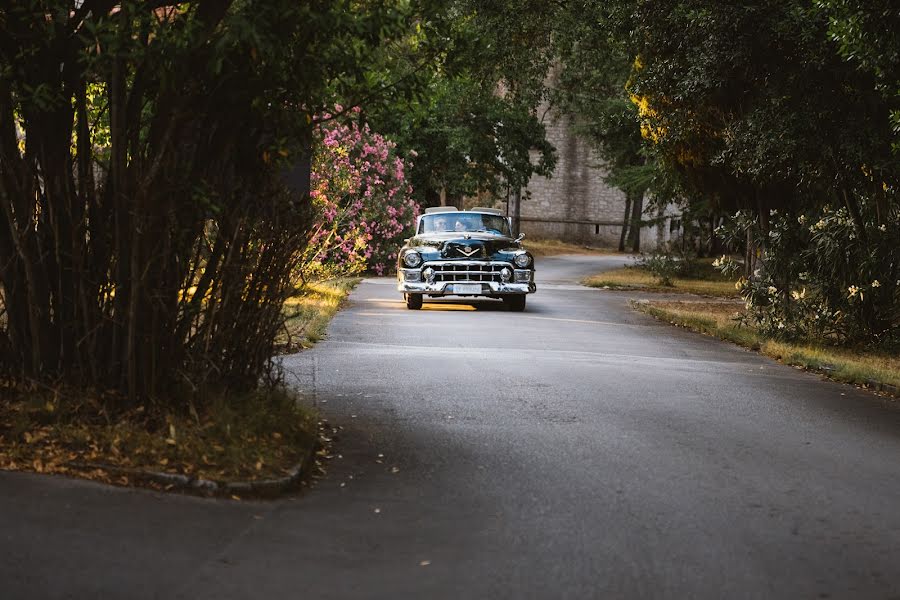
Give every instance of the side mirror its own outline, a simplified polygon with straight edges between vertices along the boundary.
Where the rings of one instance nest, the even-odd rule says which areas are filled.
[[[525,233],[520,233],[515,240],[517,242],[521,242],[525,237]]]

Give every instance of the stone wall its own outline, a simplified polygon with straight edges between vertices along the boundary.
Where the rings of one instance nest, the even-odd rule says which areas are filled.
[[[542,106],[543,121],[546,128],[547,138],[557,150],[557,162],[552,178],[533,177],[522,193],[520,230],[529,237],[553,238],[599,246],[617,247],[625,214],[625,194],[603,181],[607,173],[600,158],[587,141],[574,132],[572,116],[556,114]],[[670,238],[668,228],[665,222],[661,227],[648,227],[641,230],[642,250],[652,249]],[[500,207],[506,210],[506,202]]]
[[[531,237],[551,237],[604,246],[617,246],[624,216],[625,194],[605,183],[603,163],[588,143],[573,131],[572,118],[566,115],[560,116],[544,109],[544,121],[548,140],[557,149],[557,165],[551,178],[533,177],[522,194],[521,209],[521,230]]]

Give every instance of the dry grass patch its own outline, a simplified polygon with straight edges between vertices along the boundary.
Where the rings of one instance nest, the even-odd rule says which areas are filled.
[[[752,327],[741,324],[736,318],[745,312],[744,306],[734,302],[664,302],[654,301],[647,304],[634,304],[638,309],[665,321],[742,345],[789,364],[824,373],[835,380],[876,388],[895,395],[900,387],[900,357],[886,353],[801,343],[793,343],[768,339],[759,334]]]
[[[694,277],[676,277],[672,279],[673,286],[664,286],[659,283],[658,278],[645,269],[639,266],[629,266],[605,272],[586,278],[582,284],[592,287],[626,290],[636,290],[649,292],[682,293],[719,297],[737,297],[737,292],[733,281],[724,277],[707,263],[700,263],[698,276]]]
[[[337,278],[325,280],[309,282],[299,289],[297,294],[286,301],[285,306],[286,323],[284,328],[277,338],[277,342],[280,353],[294,352],[311,346],[324,337],[329,322],[339,309],[349,293],[359,282],[360,278]]]
[[[524,247],[536,257],[566,254],[598,255],[615,254],[619,254],[617,250],[606,248],[599,248],[586,245],[564,242],[560,240],[546,239],[527,239],[522,242]]]

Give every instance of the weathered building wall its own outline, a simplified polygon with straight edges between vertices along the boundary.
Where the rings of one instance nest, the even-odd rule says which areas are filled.
[[[548,140],[557,149],[557,162],[552,178],[533,177],[522,194],[521,209],[521,230],[530,236],[557,238],[597,245],[614,246],[618,244],[624,216],[625,196],[623,192],[608,185],[603,179],[606,174],[602,160],[585,140],[575,134],[571,117],[565,115],[559,116],[545,110],[544,122]]]
[[[574,132],[573,118],[567,115],[558,115],[542,106],[548,142],[553,144],[557,152],[557,162],[552,178],[534,177],[522,192],[520,230],[530,237],[553,238],[599,246],[617,247],[625,217],[625,194],[603,181],[607,173],[600,158],[588,142]],[[641,250],[652,249],[669,239],[668,227],[664,224],[660,227],[648,227],[641,230]]]

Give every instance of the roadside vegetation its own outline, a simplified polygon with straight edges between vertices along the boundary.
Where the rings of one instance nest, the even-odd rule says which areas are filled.
[[[616,1],[583,5],[578,13],[561,11],[562,25],[555,39],[561,55],[557,102],[580,117],[580,128],[609,166],[608,181],[621,189],[630,201],[622,218],[634,220],[636,206],[642,223],[657,222],[676,206],[679,239],[637,268],[594,277],[591,285],[741,296],[748,326],[769,343],[818,348],[842,348],[853,354],[892,357],[900,350],[900,125],[899,10],[887,0],[866,3],[837,0],[773,0],[743,5],[676,0],[652,2]],[[709,288],[676,271],[695,257],[719,257],[710,264],[722,269],[722,282]]]
[[[634,303],[635,308],[667,322],[744,346],[791,365],[818,372],[838,381],[859,385],[900,397],[900,355],[859,347],[831,346],[813,342],[777,340],[766,335],[752,325],[748,311],[742,303],[718,301],[670,301],[652,300],[646,303]]]
[[[667,322],[744,346],[789,364],[822,373],[838,381],[860,385],[894,395],[900,395],[900,356],[873,343],[848,344],[845,339],[836,334],[836,322],[832,319],[824,320],[817,329],[797,327],[788,331],[784,320],[772,322],[783,313],[776,305],[781,299],[768,289],[764,290],[766,302],[754,301],[752,286],[743,276],[736,281],[734,273],[740,271],[740,265],[727,257],[716,259],[696,259],[671,252],[646,255],[634,265],[596,275],[584,280],[585,284],[593,287],[646,292],[718,297],[722,300],[658,300],[652,298],[633,303],[634,308]],[[797,305],[805,301],[805,293],[797,292],[790,297]]]
[[[729,297],[737,297],[734,279],[724,275],[717,269],[712,266],[712,260],[701,260],[693,261],[688,268],[680,268],[666,269],[666,275],[661,275],[657,269],[648,265],[645,261],[608,271],[586,278],[582,284],[592,287],[625,290],[668,293],[684,293],[706,296]]]
[[[597,247],[552,239],[530,238],[526,238],[523,242],[523,246],[536,257],[569,254],[593,255],[602,254],[617,254],[615,249]]]
[[[190,404],[184,414],[159,407],[142,405],[122,413],[116,406],[123,401],[113,393],[7,380],[3,382],[4,402],[0,403],[0,469],[72,475],[119,485],[140,485],[163,489],[184,489],[183,480],[205,480],[216,483],[251,482],[297,478],[297,469],[313,467],[322,439],[332,434],[311,405],[296,391],[283,385],[271,385],[241,392],[206,388],[204,401]],[[276,340],[278,353],[297,352],[323,338],[328,324],[359,279],[353,277],[308,282],[284,303],[285,327]],[[196,398],[196,390],[181,390],[181,398]],[[280,379],[280,372],[274,368],[269,377]],[[285,485],[296,486],[297,480]]]
[[[279,353],[288,353],[311,347],[316,342],[323,338],[329,322],[339,309],[347,295],[361,280],[353,277],[339,277],[339,278],[307,282],[301,287],[297,294],[287,299],[285,303],[285,318],[284,329],[278,335],[276,342]]]

